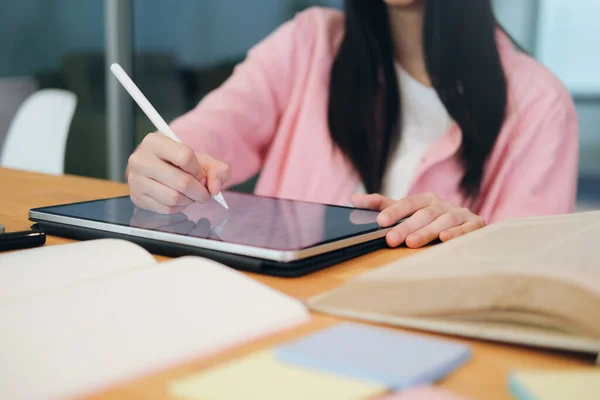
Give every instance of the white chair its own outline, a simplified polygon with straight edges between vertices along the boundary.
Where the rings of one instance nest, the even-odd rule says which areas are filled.
[[[56,175],[61,175],[64,171],[64,162],[68,133],[77,102],[76,96],[69,91],[57,89],[45,89],[37,92],[28,97],[19,108],[11,123],[0,154],[0,165],[4,167]]]

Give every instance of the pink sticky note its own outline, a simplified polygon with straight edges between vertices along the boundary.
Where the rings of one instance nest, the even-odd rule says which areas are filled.
[[[433,387],[425,386],[427,387],[419,387],[411,390],[403,391],[380,397],[375,398],[374,400],[469,400],[458,396],[457,396],[444,390]]]

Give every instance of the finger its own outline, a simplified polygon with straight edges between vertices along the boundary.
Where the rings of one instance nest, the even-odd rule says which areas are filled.
[[[444,213],[429,224],[409,235],[406,239],[407,246],[413,248],[417,248],[425,245],[437,239],[442,232],[460,226],[469,220],[472,215],[469,210],[457,208],[449,212]]]
[[[414,196],[407,197],[398,201],[394,202],[383,210],[378,217],[378,223],[383,227],[388,227],[426,207],[432,205],[437,199],[434,195],[427,193]]]
[[[381,211],[391,206],[395,201],[380,194],[356,194],[351,197],[351,202],[355,208],[359,208],[372,210]]]
[[[206,188],[192,175],[166,162],[155,156],[143,154],[141,154],[131,160],[136,170],[135,174],[130,172],[129,179],[130,186],[137,188],[136,184],[141,181],[144,175],[184,195],[191,200],[201,203],[207,203],[210,199],[210,194]]]
[[[132,193],[131,198],[135,205],[146,210],[153,211],[157,213],[164,214],[174,214],[182,211],[185,207],[168,206],[158,202],[147,195],[143,194],[138,195]]]
[[[482,228],[485,226],[485,222],[482,220],[476,219],[478,220],[470,220],[461,225],[442,231],[439,236],[440,240],[445,242],[466,234]]]
[[[395,247],[405,242],[408,236],[421,229],[434,221],[445,212],[444,208],[439,204],[435,204],[419,210],[407,219],[395,227],[386,235],[386,239],[389,246]]]
[[[155,156],[176,166],[194,177],[199,181],[205,177],[205,172],[198,160],[194,151],[189,147],[173,140],[160,133],[150,133],[144,139],[144,144]]]
[[[144,194],[149,196],[160,203],[170,206],[187,207],[195,202],[182,193],[153,179],[145,177],[141,177],[137,183],[136,187],[141,194]]]
[[[212,195],[217,195],[223,188],[223,184],[229,180],[230,176],[230,169],[228,165],[206,154],[197,154],[198,161],[203,168],[207,177],[207,185],[209,190]]]

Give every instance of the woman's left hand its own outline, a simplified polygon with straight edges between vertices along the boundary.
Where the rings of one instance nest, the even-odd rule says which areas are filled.
[[[469,209],[460,207],[442,200],[430,193],[407,197],[398,201],[393,200],[378,194],[364,195],[354,195],[351,201],[355,207],[380,211],[377,221],[381,227],[391,227],[403,218],[408,218],[388,232],[386,239],[389,246],[394,247],[404,243],[411,248],[418,248],[438,239],[444,242],[484,227],[486,223],[483,218],[472,213]]]

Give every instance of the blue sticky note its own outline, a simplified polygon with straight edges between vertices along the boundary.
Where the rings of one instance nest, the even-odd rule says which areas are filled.
[[[432,384],[448,375],[471,358],[471,351],[469,346],[448,341],[392,330],[358,324],[345,323],[316,333],[276,348],[276,356],[280,361],[297,366],[374,382],[395,390],[403,390],[426,384]]]

